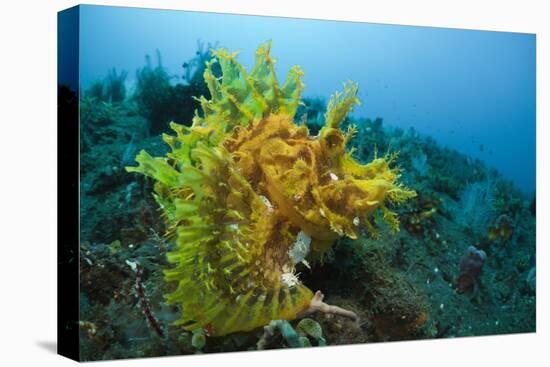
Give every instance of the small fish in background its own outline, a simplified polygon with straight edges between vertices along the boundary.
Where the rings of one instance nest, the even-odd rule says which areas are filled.
[[[136,151],[136,146],[134,142],[135,138],[135,132],[131,137],[130,141],[124,151],[122,157],[121,162],[122,166],[126,166],[132,163],[133,163]]]
[[[480,144],[479,149],[482,153],[484,150],[484,145],[482,144]]]

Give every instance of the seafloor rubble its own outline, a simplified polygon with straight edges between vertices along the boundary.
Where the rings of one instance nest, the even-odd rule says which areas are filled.
[[[138,74],[136,89],[128,92],[123,87],[126,74],[111,71],[105,81],[98,81],[81,97],[81,214],[80,275],[81,293],[80,323],[81,359],[91,360],[311,346],[526,332],[535,331],[535,216],[530,200],[493,170],[482,163],[439,145],[429,137],[420,136],[413,129],[406,131],[384,126],[382,119],[349,119],[346,124],[356,124],[358,131],[349,144],[357,148],[354,157],[365,163],[377,154],[398,149],[396,165],[402,169],[402,182],[417,192],[418,196],[395,210],[401,222],[401,231],[393,236],[381,218],[375,218],[380,229],[380,238],[374,239],[366,233],[355,240],[341,238],[322,260],[297,269],[301,280],[311,289],[321,289],[327,302],[354,311],[360,318],[359,323],[337,315],[313,314],[302,320],[272,322],[264,328],[210,338],[206,329],[188,333],[171,323],[180,317],[178,307],[166,305],[164,295],[169,292],[163,278],[169,241],[163,236],[165,229],[156,203],[151,196],[152,182],[148,179],[127,173],[123,167],[131,165],[137,152],[143,148],[154,156],[163,156],[167,149],[159,133],[168,130],[168,121],[190,122],[198,105],[190,96],[207,95],[208,91],[201,83],[203,60],[210,56],[201,47],[196,58],[187,63],[184,81],[174,84],[158,57],[157,67],[149,61]],[[297,122],[308,120],[310,133],[318,132],[325,101],[307,99],[295,118]]]

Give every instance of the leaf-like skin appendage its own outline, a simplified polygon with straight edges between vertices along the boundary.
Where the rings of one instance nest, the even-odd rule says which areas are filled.
[[[176,323],[187,330],[206,329],[210,335],[224,335],[234,332],[251,330],[277,319],[292,320],[308,306],[313,294],[295,275],[293,262],[289,253],[300,231],[311,238],[311,251],[308,258],[320,257],[341,235],[355,239],[363,229],[376,236],[376,230],[369,218],[375,210],[380,210],[392,229],[399,230],[397,216],[387,208],[386,202],[399,203],[414,196],[414,192],[399,185],[397,170],[390,168],[391,157],[378,158],[365,165],[356,162],[346,150],[346,144],[354,131],[342,132],[338,127],[357,102],[357,85],[351,82],[345,86],[345,93],[332,97],[325,115],[326,123],[317,137],[312,137],[305,126],[296,126],[293,121],[303,87],[301,69],[296,66],[291,69],[283,87],[278,84],[269,42],[257,49],[255,66],[249,74],[236,60],[236,54],[223,49],[216,50],[203,75],[212,99],[200,98],[202,114],[196,114],[191,127],[171,123],[176,136],[164,135],[163,140],[172,148],[166,157],[154,158],[142,150],[137,157],[138,167],[127,167],[127,171],[140,173],[155,179],[155,197],[167,226],[167,236],[175,239],[175,248],[166,255],[173,266],[165,270],[165,278],[174,288],[166,297],[168,303],[180,305],[182,314]],[[214,63],[220,63],[222,78],[216,78],[211,70]]]

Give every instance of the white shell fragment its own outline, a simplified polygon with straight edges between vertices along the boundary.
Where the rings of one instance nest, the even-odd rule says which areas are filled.
[[[360,219],[358,217],[354,217],[353,220],[353,225],[355,226],[359,226],[360,222]]]
[[[334,181],[337,181],[339,179],[337,175],[331,172],[330,174],[330,178]]]
[[[266,205],[268,212],[273,212],[273,207],[271,203],[267,197],[262,195],[259,195],[260,200]]]

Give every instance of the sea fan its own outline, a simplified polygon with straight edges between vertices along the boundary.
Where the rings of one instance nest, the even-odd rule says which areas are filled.
[[[486,230],[494,214],[494,201],[495,189],[494,182],[489,179],[468,184],[461,193],[458,210],[456,214],[456,221],[474,235],[482,235]]]

